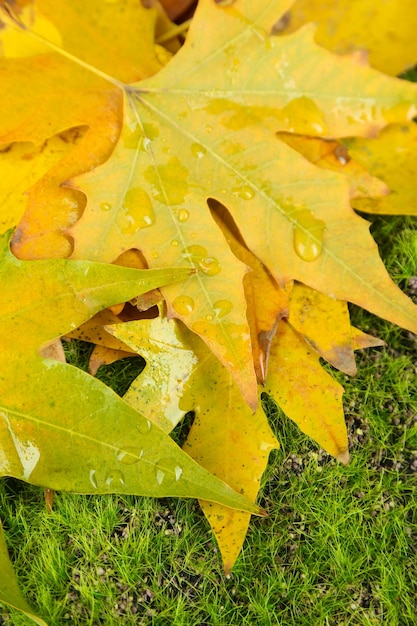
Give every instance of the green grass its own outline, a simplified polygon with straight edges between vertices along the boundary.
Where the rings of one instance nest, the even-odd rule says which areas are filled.
[[[376,332],[388,346],[358,354],[358,375],[352,379],[332,371],[346,388],[345,403],[352,461],[347,468],[338,464],[307,438],[268,401],[271,423],[282,445],[273,455],[263,481],[260,503],[270,512],[267,519],[253,518],[241,557],[230,577],[222,575],[221,560],[208,526],[195,501],[159,500],[132,497],[56,494],[52,514],[46,512],[41,490],[10,479],[0,481],[0,508],[11,555],[23,593],[51,626],[70,624],[89,625],[259,626],[369,626],[384,623],[393,626],[411,626],[417,624],[417,396],[416,392],[417,338],[352,306],[352,322],[366,332]],[[417,285],[409,278],[417,275],[417,232],[412,219],[374,218],[373,231],[394,280],[413,296],[417,295]],[[142,365],[133,360],[100,372],[101,378],[122,391]],[[0,607],[0,624],[27,626],[28,619],[13,611]],[[66,352],[79,364],[85,365],[89,347],[69,345]],[[176,432],[177,440],[183,439],[186,426]]]

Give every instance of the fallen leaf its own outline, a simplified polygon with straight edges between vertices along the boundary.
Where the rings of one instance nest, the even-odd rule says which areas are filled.
[[[209,205],[216,222],[221,229],[232,251],[238,259],[247,265],[249,271],[243,276],[243,283],[247,307],[246,313],[251,335],[252,351],[255,370],[258,380],[262,385],[265,381],[268,364],[270,345],[276,330],[277,324],[282,317],[287,317],[289,313],[289,297],[292,287],[292,283],[287,283],[284,288],[279,286],[265,267],[248,249],[238,233],[229,213],[225,207],[216,201],[209,201]],[[258,294],[262,294],[261,299]]]
[[[343,301],[333,299],[319,292],[300,284],[295,284],[290,296],[290,313],[288,320],[291,325],[311,346],[321,356],[339,370],[349,375],[355,375],[357,371],[352,342],[352,337],[349,313],[347,303]]]
[[[183,269],[137,270],[88,262],[77,262],[65,260],[19,261],[9,251],[9,233],[5,233],[0,242],[0,283],[2,287],[1,311],[0,352],[3,368],[0,383],[0,438],[2,445],[0,476],[11,476],[55,490],[68,490],[84,493],[134,493],[144,495],[173,495],[199,497],[206,492],[209,500],[214,499],[255,512],[260,510],[195,463],[159,428],[129,406],[109,388],[84,372],[59,361],[42,358],[39,354],[40,347],[85,321],[101,309],[172,280],[185,280],[190,272]]]
[[[0,166],[2,173],[0,180],[0,233],[4,232],[19,222],[26,210],[27,200],[26,191],[29,189],[60,161],[64,158],[67,153],[73,148],[81,133],[70,130],[46,141],[42,145],[35,147],[33,143],[16,143],[2,146],[0,150]]]
[[[417,215],[417,191],[416,187],[417,171],[417,125],[413,122],[407,125],[391,125],[381,131],[378,137],[373,139],[345,139],[344,143],[348,149],[349,154],[359,163],[384,182],[391,191],[389,195],[379,198],[356,198],[352,203],[355,208],[361,211],[377,214],[392,214]]]
[[[96,345],[93,350],[90,357],[89,362],[88,370],[91,375],[96,376],[98,369],[103,365],[108,365],[126,357],[132,357],[132,351],[126,351],[109,348],[100,345]]]
[[[417,14],[414,0],[389,0],[377,3],[372,0],[333,0],[327,3],[320,0],[296,0],[292,6],[280,31],[284,33],[292,32],[307,22],[315,22],[318,26],[315,38],[320,45],[340,54],[345,54],[356,50],[369,52],[369,62],[375,68],[388,74],[396,75],[415,64],[417,56],[417,43],[415,35],[417,28]]]
[[[380,180],[370,175],[370,173],[351,158],[346,147],[338,141],[326,140],[315,137],[309,137],[286,133],[279,133],[277,138],[299,152],[312,163],[320,167],[341,173],[346,177],[349,184],[351,198],[365,197],[386,196],[389,192],[389,188]]]
[[[298,425],[302,432],[308,435],[330,454],[345,464],[349,461],[348,442],[342,402],[343,388],[320,365],[318,355],[290,325],[283,320],[279,324],[277,333],[271,347],[269,371],[264,390],[270,394],[284,413]]]
[[[4,536],[2,525],[0,520],[0,569],[1,573],[0,582],[0,601],[5,604],[24,613],[27,617],[40,626],[49,626],[40,617],[35,614],[33,610],[28,604],[21,594],[16,577],[14,573],[12,565],[9,558],[6,542]]]
[[[168,433],[186,413],[191,410],[195,412],[195,419],[183,449],[203,467],[229,484],[254,503],[259,490],[261,477],[266,467],[270,450],[279,447],[261,407],[253,414],[227,370],[206,347],[203,342],[179,322],[162,318],[152,320],[142,320],[113,326],[109,329],[119,340],[133,348],[148,362],[145,369],[133,383],[123,399]],[[241,513],[224,506],[215,506],[200,498],[200,503],[217,539],[226,572],[230,571],[238,556],[245,538],[250,518],[250,513]]]
[[[76,221],[84,208],[83,198],[73,190],[59,186],[66,180],[97,165],[108,158],[119,135],[122,119],[122,93],[106,80],[107,72],[115,77],[113,82],[138,80],[159,70],[161,66],[155,55],[153,37],[157,12],[131,0],[104,4],[98,0],[92,0],[85,12],[85,3],[80,0],[62,4],[57,11],[57,4],[48,0],[39,0],[35,8],[31,7],[19,18],[26,19],[25,32],[20,32],[10,20],[2,36],[11,33],[24,41],[35,41],[44,53],[26,57],[8,58],[0,59],[0,82],[8,97],[0,108],[3,121],[0,131],[0,142],[32,141],[36,145],[42,144],[46,139],[71,127],[88,127],[88,131],[70,154],[56,165],[48,179],[38,184],[29,195],[27,213],[19,228],[19,238],[15,239],[13,251],[22,258],[44,258],[69,256],[72,244],[63,233],[64,229]],[[43,24],[45,20],[54,25],[60,41],[51,41],[54,45],[63,43],[67,57],[53,51],[32,33],[38,22]],[[124,37],[118,39],[117,56],[112,42],[123,29]],[[91,65],[97,69],[94,73],[88,70]],[[74,54],[78,55],[78,63],[73,62]]]
[[[354,213],[349,204],[349,189],[344,176],[309,165],[300,155],[275,139],[276,129],[340,136],[356,134],[365,136],[376,132],[394,117],[408,118],[415,111],[416,86],[384,76],[348,58],[338,58],[315,45],[309,28],[283,39],[267,35],[279,8],[268,0],[251,8],[239,0],[229,7],[202,0],[199,5],[185,45],[165,68],[148,80],[126,88],[124,129],[112,156],[103,166],[75,181],[88,196],[87,210],[70,231],[75,242],[74,257],[111,261],[124,250],[133,247],[141,249],[151,268],[166,263],[195,265],[200,271],[196,281],[181,290],[174,286],[163,289],[170,316],[176,316],[201,337],[230,371],[252,407],[256,405],[256,379],[252,368],[250,334],[245,316],[246,303],[242,283],[246,268],[234,258],[208,212],[206,202],[208,193],[227,207],[248,248],[260,260],[281,286],[294,278],[336,299],[351,301],[412,331],[417,328],[414,304],[392,283],[379,257],[366,222]],[[209,22],[218,24],[212,38],[200,37]],[[294,98],[295,89],[301,89],[302,96]],[[253,71],[262,62],[262,73]],[[250,65],[240,61],[250,57]]]

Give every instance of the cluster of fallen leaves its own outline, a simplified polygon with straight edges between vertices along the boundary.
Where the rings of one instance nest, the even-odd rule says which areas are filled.
[[[336,0],[328,11],[314,0],[200,0],[185,39],[157,2],[56,0],[1,1],[0,116],[1,337],[2,369],[0,380],[0,476],[12,476],[50,489],[92,493],[125,493],[198,498],[218,540],[226,571],[230,570],[241,549],[251,514],[264,514],[254,503],[270,451],[279,445],[259,404],[259,392],[268,391],[288,417],[327,451],[346,464],[349,457],[340,386],[321,366],[320,357],[347,374],[356,373],[354,350],[382,343],[350,325],[347,301],[417,333],[416,306],[390,281],[365,221],[352,208],[374,213],[416,214],[415,170],[417,86],[392,77],[417,61],[415,11],[411,0],[376,3]],[[132,353],[144,356],[147,366],[122,399],[92,376],[63,362],[62,336],[94,342],[90,371]],[[0,600],[21,608],[42,624],[24,602],[11,575],[0,583]],[[168,435],[189,410],[196,417],[182,450]],[[2,567],[11,569],[4,544],[0,553]],[[401,14],[393,45],[392,22]]]

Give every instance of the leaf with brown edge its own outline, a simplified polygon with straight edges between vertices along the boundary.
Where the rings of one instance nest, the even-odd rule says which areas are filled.
[[[347,302],[333,299],[300,283],[295,283],[290,296],[290,312],[288,320],[291,325],[311,346],[317,352],[327,361],[341,371],[349,375],[355,375],[357,371],[354,354],[349,313]]]
[[[260,407],[254,414],[244,401],[238,388],[227,370],[206,347],[203,342],[179,322],[161,318],[117,325],[109,329],[117,338],[136,350],[148,362],[144,371],[132,384],[124,399],[167,432],[189,411],[195,411],[195,419],[183,449],[203,467],[220,477],[254,503],[258,493],[261,477],[266,467],[270,451],[279,446]],[[224,506],[215,506],[200,499],[200,503],[217,539],[221,552],[225,570],[229,572],[240,552],[250,519],[250,514],[240,513]]]
[[[345,464],[349,462],[348,442],[342,402],[343,389],[320,365],[318,355],[286,321],[281,320],[271,348],[269,370],[264,390],[270,394],[285,414],[297,424],[302,431],[313,439],[330,454]]]
[[[359,350],[374,347],[380,347],[386,345],[385,341],[373,335],[367,334],[356,328],[352,326],[351,328],[352,338],[352,343],[354,350]]]

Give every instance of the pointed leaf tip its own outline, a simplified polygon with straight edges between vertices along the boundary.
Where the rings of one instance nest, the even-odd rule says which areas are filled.
[[[346,466],[349,464],[350,460],[350,455],[348,449],[346,449],[338,454],[335,458],[344,465]]]

